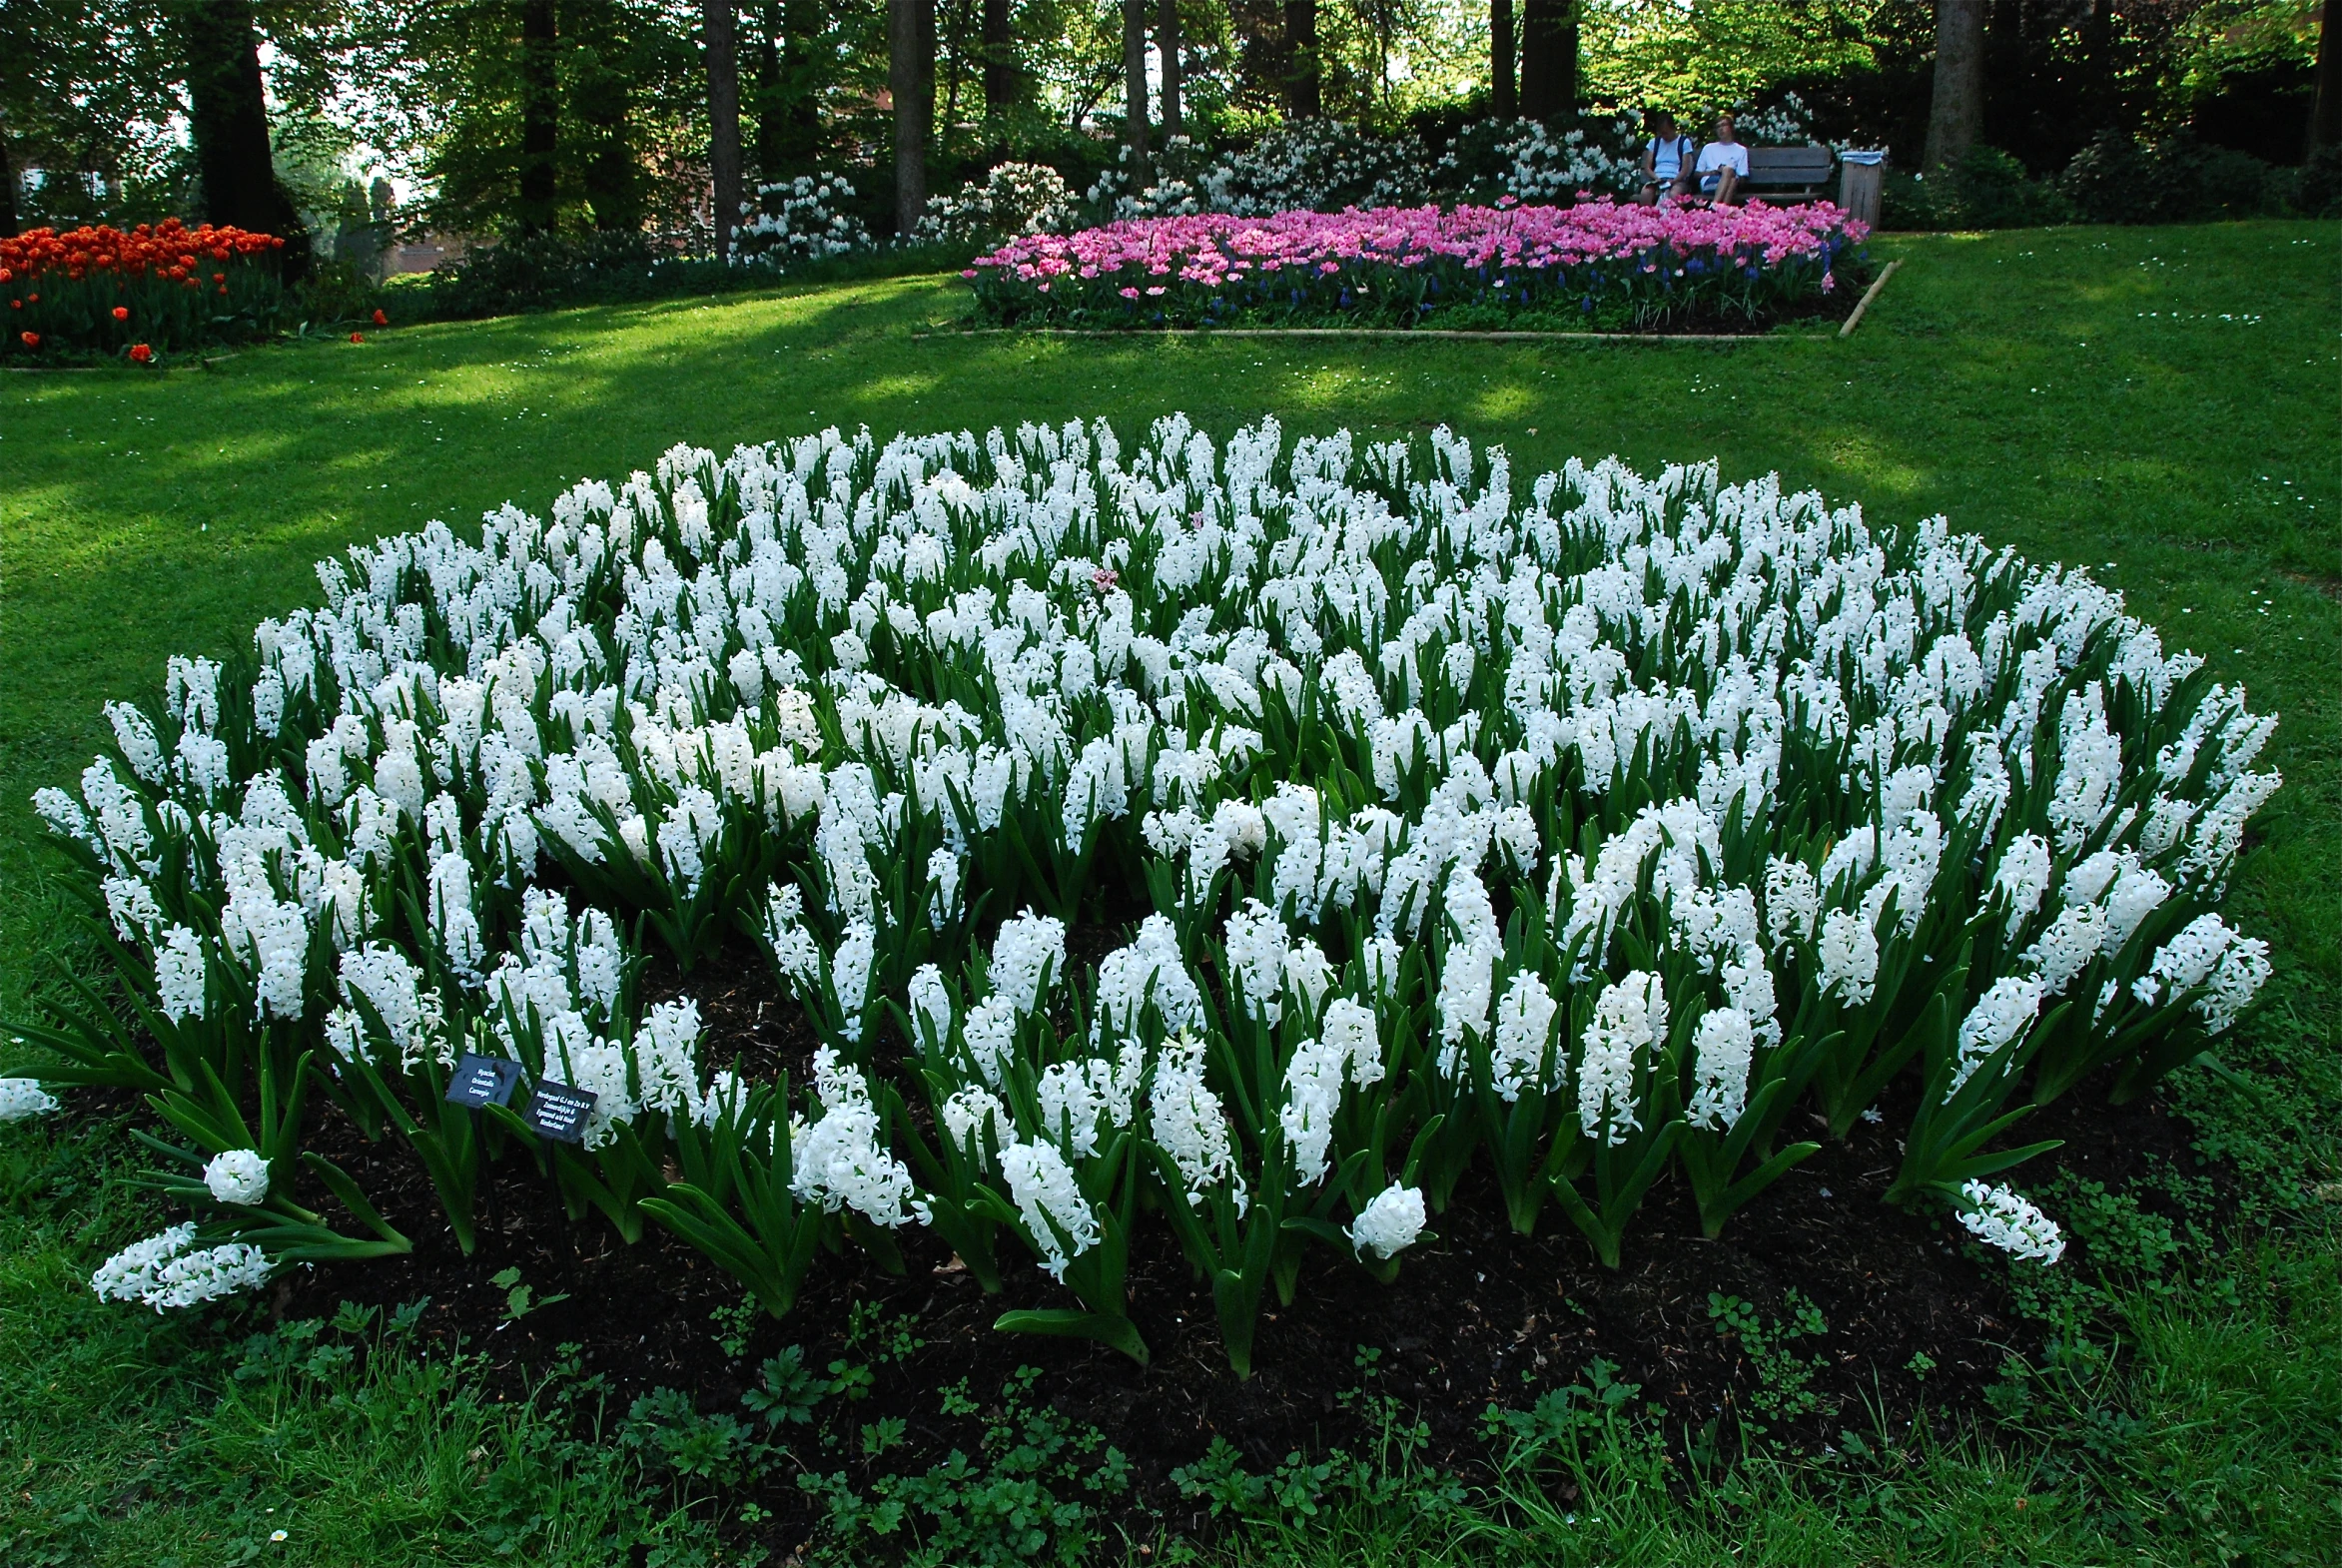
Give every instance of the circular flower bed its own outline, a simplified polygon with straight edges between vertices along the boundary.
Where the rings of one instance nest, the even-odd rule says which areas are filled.
[[[1134,1238],[1163,1237],[1211,1283],[1221,1342],[1240,1372],[1269,1291],[1289,1299],[1311,1250],[1387,1281],[1477,1169],[1520,1233],[1560,1216],[1614,1267],[1652,1183],[1673,1170],[1709,1234],[1830,1137],[1894,1110],[1902,1158],[1888,1200],[1946,1206],[1980,1240],[2054,1263],[2055,1223],[1995,1177],[2027,1157],[2022,1113],[2074,1092],[2129,1100],[2230,1028],[2268,973],[2266,950],[2215,912],[2248,819],[2279,782],[2251,767],[2272,726],[2078,571],[2035,567],[1936,521],[1892,530],[1768,479],[1725,487],[1712,464],[1640,477],[1612,460],[1516,482],[1501,448],[1284,438],[1271,420],[1218,444],[1174,416],[1130,452],[1106,423],[890,440],[828,432],[717,456],[681,445],[619,488],[581,483],[540,519],[507,504],[470,544],[439,523],[320,565],[326,605],[262,624],[249,658],[171,661],[163,707],[110,706],[117,749],[38,803],[104,920],[138,1027],[104,1011],[26,1035],[65,1059],[45,1080],[142,1088],[182,1141],[161,1183],[199,1216],[101,1268],[103,1292],[173,1306],[253,1283],[287,1261],[397,1253],[410,1243],[303,1134],[319,1103],[413,1153],[466,1251],[486,1161],[543,1171],[574,1220],[669,1227],[783,1314],[828,1244],[897,1265],[906,1227],[931,1227],[988,1291],[1022,1250],[1063,1285],[1057,1304],[1004,1312],[999,1328],[1093,1338],[1145,1360],[1124,1280]],[[759,950],[818,1044],[807,1063],[717,1059],[688,987],[743,947]],[[687,993],[646,1005],[641,978],[654,955]]]
[[[1868,227],[1827,203],[1727,208],[1621,205],[1607,199],[1569,207],[1513,206],[1282,212],[1262,219],[1212,214],[1123,221],[1066,235],[1030,234],[978,259],[967,272],[982,318],[1002,325],[1167,326],[1232,325],[1242,321],[1327,321],[1406,326],[1457,313],[1652,324],[1702,317],[1748,320],[1833,293],[1839,266],[1860,265]]]

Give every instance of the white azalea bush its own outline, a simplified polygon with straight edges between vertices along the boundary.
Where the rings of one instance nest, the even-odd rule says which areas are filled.
[[[115,748],[38,807],[82,872],[137,1011],[29,1033],[69,1063],[50,1080],[143,1087],[185,1141],[171,1185],[202,1217],[101,1269],[101,1289],[164,1302],[260,1271],[244,1253],[177,1285],[157,1272],[199,1239],[285,1261],[404,1247],[344,1173],[300,1144],[305,1102],[412,1147],[467,1248],[480,1161],[525,1159],[630,1238],[657,1219],[786,1311],[819,1250],[847,1239],[894,1267],[906,1231],[931,1228],[990,1289],[1020,1248],[1066,1288],[1068,1305],[1003,1315],[1003,1328],[1089,1336],[1146,1357],[1126,1308],[1127,1249],[1154,1213],[1209,1282],[1238,1369],[1269,1288],[1288,1300],[1311,1245],[1388,1278],[1479,1162],[1524,1233],[1554,1204],[1613,1265],[1643,1194],[1674,1167],[1711,1232],[1816,1146],[1783,1133],[1801,1106],[1843,1138],[1859,1118],[1909,1106],[1896,1201],[1948,1203],[1981,1240],[2053,1261],[2055,1224],[1991,1176],[2037,1151],[2005,1138],[2024,1110],[2084,1084],[2126,1100],[2230,1030],[2268,974],[2267,951],[2217,912],[2249,818],[2279,782],[2253,766],[2273,726],[2079,571],[2034,566],[1935,521],[1891,530],[1770,477],[1727,487],[1712,464],[1641,476],[1611,460],[1517,480],[1502,448],[1284,437],[1272,419],[1218,442],[1171,416],[1133,450],[1104,422],[876,440],[835,430],[718,455],[680,445],[620,486],[580,483],[539,517],[505,505],[471,543],[437,522],[320,565],[325,603],[261,625],[248,658],[172,661],[162,707],[112,706]],[[819,1036],[805,1084],[748,1080],[712,1049],[689,997],[646,1005],[639,940],[691,973],[718,950],[753,944]],[[449,1106],[448,1075],[464,1053],[508,1063],[521,1089],[564,1084],[593,1097],[577,1143],[553,1142],[510,1108]],[[295,1198],[322,1183],[369,1234],[342,1235]]]
[[[1129,147],[1123,148],[1119,167],[1104,171],[1086,194],[1086,202],[1101,222],[1213,212],[1258,218],[1295,210],[1326,212],[1421,205],[1432,196],[1432,164],[1421,142],[1410,134],[1381,139],[1334,120],[1314,119],[1287,124],[1267,132],[1250,147],[1213,156],[1186,136],[1168,138],[1147,170],[1134,169]]]
[[[1062,176],[1049,166],[1010,162],[993,167],[982,180],[969,180],[954,195],[931,197],[916,227],[916,238],[924,242],[990,246],[1029,234],[1061,232],[1076,223],[1075,197]]]
[[[825,172],[757,186],[755,199],[741,204],[741,220],[736,231],[736,257],[741,264],[783,269],[794,263],[814,261],[875,249],[876,244],[859,218],[843,207],[858,194],[842,174]]]
[[[1434,170],[1434,184],[1492,204],[1506,197],[1536,205],[1570,205],[1580,192],[1623,199],[1633,197],[1640,188],[1642,138],[1639,115],[1629,113],[1606,119],[1589,116],[1561,131],[1535,120],[1484,120],[1461,128]]]

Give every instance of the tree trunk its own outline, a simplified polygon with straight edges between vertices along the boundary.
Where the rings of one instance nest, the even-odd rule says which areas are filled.
[[[1012,0],[983,0],[981,15],[982,88],[989,117],[1005,114],[1021,101],[1023,94],[1012,22]]]
[[[522,124],[516,214],[522,233],[550,231],[557,219],[558,181],[558,36],[555,0],[522,0],[521,19]]]
[[[710,167],[713,199],[712,224],[715,253],[719,261],[729,259],[732,233],[739,220],[741,193],[741,158],[736,17],[733,0],[703,0],[703,22],[710,130]]]
[[[1984,0],[1937,0],[1937,50],[1930,121],[1923,163],[1929,171],[1956,165],[1976,140],[1981,115]]]
[[[2342,145],[2342,68],[2338,68],[2330,43],[2331,18],[2336,0],[2327,0],[2322,10],[2316,56],[2314,98],[2306,152],[2312,155],[2323,149]]]
[[[1149,155],[1149,120],[1146,66],[1146,0],[1123,0],[1122,11],[1126,114],[1126,138],[1135,165],[1144,165]],[[1136,166],[1132,172],[1135,181],[1141,176]]]
[[[1284,0],[1283,12],[1286,50],[1289,58],[1286,96],[1288,117],[1294,119],[1317,118],[1322,112],[1321,80],[1315,0]]]
[[[182,0],[175,12],[187,65],[191,129],[206,220],[214,224],[278,235],[287,241],[281,260],[289,277],[308,272],[309,236],[292,201],[275,178],[257,29],[250,0]]]
[[[770,0],[765,0],[759,11],[759,35],[756,58],[754,100],[756,113],[754,144],[758,184],[775,183],[784,162],[785,105],[782,87],[779,7]]]
[[[1516,49],[1513,0],[1491,0],[1491,114],[1496,119],[1509,120],[1518,116],[1515,70]]]
[[[947,0],[948,10],[949,65],[940,121],[947,133],[959,123],[960,96],[966,74],[966,43],[968,0]]]
[[[1176,0],[1161,0],[1158,16],[1158,47],[1161,58],[1161,120],[1165,142],[1183,135],[1182,74],[1180,57],[1181,33]]]
[[[570,132],[562,141],[562,158],[575,177],[595,230],[620,233],[641,227],[646,185],[630,133],[634,74],[628,67],[630,21],[616,0],[560,0],[562,117]]]
[[[17,203],[18,177],[9,149],[4,123],[0,123],[0,238],[12,237],[20,231]]]
[[[1574,0],[1524,0],[1521,18],[1521,59],[1519,109],[1523,117],[1551,122],[1572,115],[1576,108],[1578,36]]]
[[[897,232],[900,238],[910,240],[925,209],[927,194],[927,159],[934,112],[933,88],[934,24],[933,0],[889,0],[889,81],[894,109]]]
[[[784,174],[813,171],[823,150],[819,95],[820,79],[816,45],[821,26],[819,0],[788,0],[780,12],[782,105],[778,113],[780,128],[780,157],[765,179],[777,180]]]
[[[585,200],[595,229],[604,231],[626,231],[640,228],[644,214],[640,172],[628,132],[632,88],[626,74],[603,66],[584,82],[575,83],[572,104],[577,116],[592,132],[592,150],[579,171]]]

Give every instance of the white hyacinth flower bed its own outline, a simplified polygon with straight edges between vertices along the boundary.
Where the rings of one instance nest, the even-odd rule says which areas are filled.
[[[320,565],[326,603],[260,626],[251,658],[172,660],[162,708],[110,707],[118,749],[38,806],[87,875],[153,1039],[97,1018],[40,1037],[74,1064],[48,1081],[145,1087],[188,1141],[178,1190],[217,1250],[186,1283],[164,1277],[199,1235],[174,1231],[101,1270],[102,1291],[167,1304],[261,1276],[254,1262],[399,1251],[406,1240],[303,1143],[297,1077],[368,1132],[412,1144],[466,1246],[482,1150],[548,1164],[575,1215],[596,1208],[631,1239],[651,1217],[710,1252],[779,1313],[837,1230],[889,1263],[905,1226],[932,1226],[990,1288],[1017,1247],[1065,1285],[1067,1306],[1004,1315],[1002,1327],[1096,1337],[1144,1359],[1122,1284],[1133,1229],[1158,1212],[1213,1292],[1239,1370],[1267,1287],[1289,1296],[1304,1249],[1321,1246],[1387,1278],[1479,1163],[1525,1232],[1551,1199],[1611,1264],[1652,1181],[1678,1170],[1711,1231],[1817,1146],[1786,1138],[1793,1107],[1819,1112],[1836,1137],[1884,1104],[1909,1121],[1897,1201],[1947,1203],[1981,1240],[2054,1262],[2055,1224],[1991,1176],[2025,1158],[2018,1113],[2070,1091],[2133,1097],[2231,1028],[2268,973],[2267,950],[2216,913],[2248,820],[2279,782],[2252,767],[2273,725],[2080,572],[2032,565],[1936,520],[1890,528],[1768,477],[1728,487],[1711,464],[1640,476],[1612,460],[1519,479],[1501,448],[1284,437],[1272,419],[1217,442],[1172,416],[1131,450],[1105,422],[891,439],[826,431],[729,455],[679,446],[620,486],[580,483],[539,518],[507,504],[472,543],[438,522]],[[769,962],[822,1041],[797,1084],[749,1081],[712,1049],[689,999],[642,1005],[645,948],[693,970],[728,948]],[[447,1105],[448,1078],[467,1055],[516,1064],[508,1107]],[[593,1097],[570,1144],[516,1112],[557,1084]],[[343,1236],[294,1199],[303,1183],[328,1188],[373,1236]]]

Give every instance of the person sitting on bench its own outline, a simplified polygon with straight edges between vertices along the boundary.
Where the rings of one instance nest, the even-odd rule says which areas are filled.
[[[1716,121],[1715,139],[1702,148],[1697,157],[1696,172],[1701,193],[1717,206],[1732,206],[1740,182],[1749,176],[1748,148],[1737,141],[1735,124],[1731,114],[1721,114]]]
[[[1646,124],[1651,132],[1641,159],[1642,184],[1638,200],[1643,205],[1656,205],[1663,195],[1672,198],[1687,196],[1692,188],[1694,145],[1689,137],[1681,135],[1671,114],[1664,110],[1656,110],[1647,115]]]

